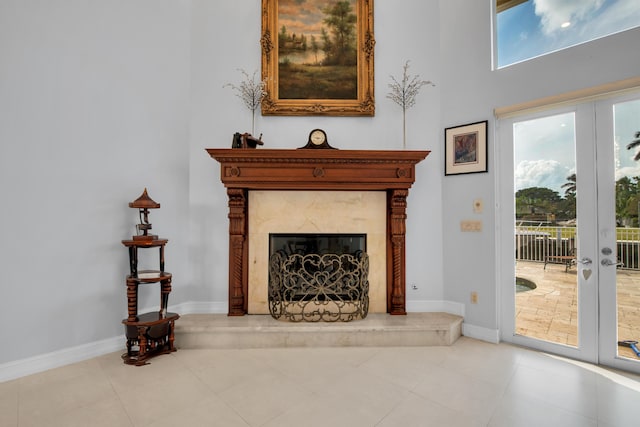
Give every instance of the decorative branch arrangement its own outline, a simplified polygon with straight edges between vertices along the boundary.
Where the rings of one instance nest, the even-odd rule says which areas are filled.
[[[236,96],[241,99],[244,104],[252,113],[252,136],[255,131],[255,112],[260,106],[262,100],[266,94],[265,87],[266,89],[266,82],[264,81],[256,80],[257,70],[256,70],[251,77],[244,69],[237,69],[244,75],[244,80],[237,86],[231,83],[227,83],[222,87],[230,87],[236,92]]]
[[[436,86],[430,81],[421,80],[419,75],[412,76],[408,74],[409,64],[410,61],[407,60],[403,68],[403,76],[401,81],[398,81],[394,76],[390,76],[392,80],[388,85],[391,90],[387,95],[387,97],[400,106],[403,111],[403,148],[406,149],[406,111],[415,105],[417,96],[423,86],[427,85]]]

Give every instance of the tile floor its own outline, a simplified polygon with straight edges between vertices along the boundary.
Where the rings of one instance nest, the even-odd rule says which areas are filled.
[[[510,426],[578,426],[627,427],[638,424],[640,419],[640,377],[619,373],[505,344],[495,345],[463,337],[450,347],[354,347],[222,350],[184,350],[157,358],[145,367],[125,366],[116,353],[0,384],[0,427],[46,426],[225,426],[303,427],[324,426]]]

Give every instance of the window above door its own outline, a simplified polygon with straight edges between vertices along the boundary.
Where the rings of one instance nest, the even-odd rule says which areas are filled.
[[[637,0],[496,0],[495,33],[495,54],[494,62],[498,69],[550,53],[640,26],[640,8]]]

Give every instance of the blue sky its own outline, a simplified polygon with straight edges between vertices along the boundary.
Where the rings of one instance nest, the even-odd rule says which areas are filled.
[[[540,187],[549,188],[563,194],[561,187],[567,181],[567,177],[576,171],[576,165],[575,140],[574,135],[575,129],[573,112],[531,120],[514,123],[514,160],[515,190],[532,187]]]
[[[546,187],[565,195],[561,185],[567,182],[567,177],[576,171],[576,155],[575,126],[573,112],[531,120],[514,123],[514,168],[515,190],[531,187]],[[614,110],[614,154],[616,165],[616,180],[624,176],[640,176],[640,163],[633,160],[636,150],[627,150],[626,145],[633,140],[635,132],[640,130],[640,100],[616,104]]]
[[[497,21],[497,42],[498,66],[501,67],[611,34],[640,26],[640,0],[529,0],[524,3],[498,14]],[[568,26],[562,27],[565,22]]]
[[[640,0],[530,0],[497,15],[497,44],[498,66],[502,67],[632,28],[640,26]],[[534,186],[550,188],[563,194],[562,184],[567,182],[566,178],[576,171],[573,114],[548,117],[543,119],[519,122],[514,125],[515,157],[515,180],[516,190]],[[615,112],[615,135],[616,179],[626,176],[640,176],[640,163],[633,160],[635,152],[627,150],[626,146],[633,138],[634,132],[640,130],[640,101],[617,104]]]

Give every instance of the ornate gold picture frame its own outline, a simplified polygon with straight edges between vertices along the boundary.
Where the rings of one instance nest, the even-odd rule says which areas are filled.
[[[375,116],[374,85],[374,61],[373,0],[262,0],[262,79],[265,83],[266,94],[262,101],[262,114],[295,116],[310,115],[343,116]]]

